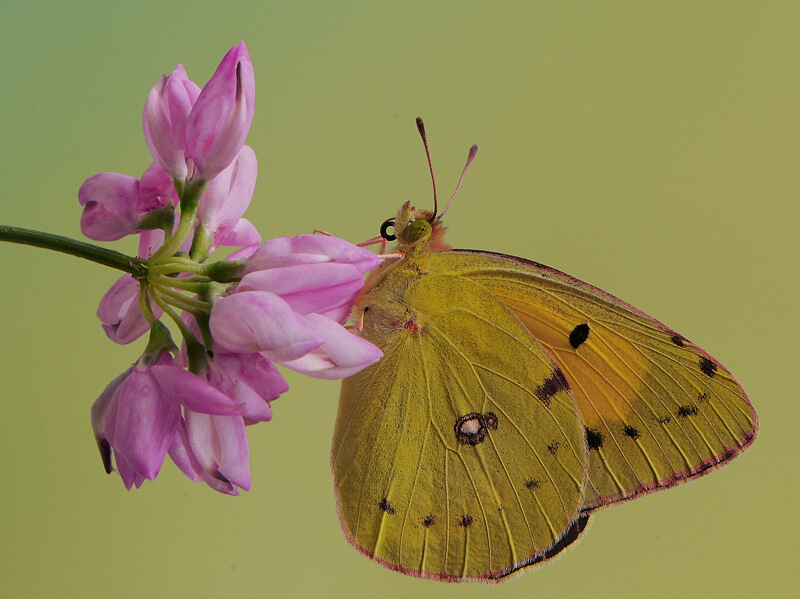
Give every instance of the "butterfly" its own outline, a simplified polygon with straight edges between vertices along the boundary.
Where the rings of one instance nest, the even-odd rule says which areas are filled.
[[[724,366],[686,338],[614,296],[559,271],[523,258],[483,251],[451,249],[443,240],[442,217],[454,199],[437,215],[434,179],[434,211],[416,210],[407,201],[370,242],[397,240],[396,250],[369,276],[353,308],[360,335],[380,347],[385,356],[376,364],[343,381],[331,455],[340,520],[346,537],[358,550],[387,567],[410,575],[449,581],[497,581],[552,558],[579,538],[594,510],[679,484],[720,467],[754,442],[759,421],[745,391]],[[424,127],[418,118],[418,126],[431,164]],[[478,147],[473,146],[456,192]]]

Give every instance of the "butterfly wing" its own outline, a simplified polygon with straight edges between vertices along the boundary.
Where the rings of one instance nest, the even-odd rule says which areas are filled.
[[[366,308],[362,335],[383,349],[384,359],[343,382],[331,456],[340,516],[345,535],[359,550],[389,567],[412,575],[450,580],[499,578],[549,558],[575,540],[585,526],[588,516],[579,511],[585,475],[586,446],[577,410],[561,373],[544,350],[509,311],[484,288],[459,276],[424,276],[399,293],[395,284],[372,290],[359,303]]]
[[[585,430],[589,454],[587,483],[582,508],[590,509],[663,488],[718,467],[752,443],[759,427],[757,417],[743,388],[721,364],[703,350],[655,320],[613,296],[558,271],[512,256],[467,250],[434,253],[430,260],[432,273],[457,274],[478,283],[503,302],[550,354],[570,384]]]

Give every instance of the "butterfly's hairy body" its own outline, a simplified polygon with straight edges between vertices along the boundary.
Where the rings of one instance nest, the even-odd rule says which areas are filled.
[[[421,576],[449,579],[501,577],[550,555],[573,541],[587,523],[580,515],[581,492],[584,485],[586,452],[584,434],[569,389],[556,383],[546,395],[538,398],[535,391],[546,381],[562,380],[551,358],[501,303],[477,283],[450,273],[430,274],[431,253],[423,252],[382,267],[370,278],[357,303],[363,317],[363,336],[380,346],[385,354],[383,361],[344,382],[334,439],[332,460],[343,526],[348,537],[361,550],[390,567]]]

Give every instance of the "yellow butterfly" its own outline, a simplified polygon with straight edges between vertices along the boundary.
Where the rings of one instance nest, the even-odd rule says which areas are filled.
[[[452,250],[443,241],[442,214],[415,209],[407,202],[381,229],[382,238],[397,241],[398,260],[388,260],[370,276],[353,309],[362,326],[361,335],[383,349],[384,359],[343,382],[332,448],[332,467],[342,528],[350,543],[374,560],[406,574],[450,581],[496,581],[553,557],[578,538],[595,509],[675,485],[719,467],[751,444],[757,435],[758,419],[743,388],[719,362],[681,335],[615,297],[552,268],[517,257],[474,250]],[[473,145],[464,173],[478,149]]]

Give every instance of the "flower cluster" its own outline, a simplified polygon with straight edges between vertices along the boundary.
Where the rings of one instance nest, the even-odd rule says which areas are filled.
[[[230,495],[251,487],[246,426],[272,419],[270,403],[289,388],[274,364],[322,379],[344,378],[378,361],[380,350],[343,328],[365,274],[381,261],[371,252],[331,236],[313,235],[273,239],[262,244],[256,228],[242,216],[252,199],[257,171],[256,153],[244,144],[254,115],[254,72],[244,42],[227,52],[213,76],[202,89],[192,82],[181,65],[158,81],[148,95],[143,112],[144,136],[154,161],[139,178],[117,173],[100,173],[86,180],[79,192],[82,232],[91,239],[109,241],[139,235],[139,257],[131,262],[133,272],[118,279],[101,300],[97,314],[109,339],[124,345],[149,332],[149,342],[139,361],[109,384],[92,407],[92,425],[107,473],[112,471],[112,459],[128,490],[156,477],[167,454],[188,478]],[[241,246],[228,259],[208,264],[207,259],[219,246]],[[159,317],[166,315],[181,333],[182,343],[179,349]]]

